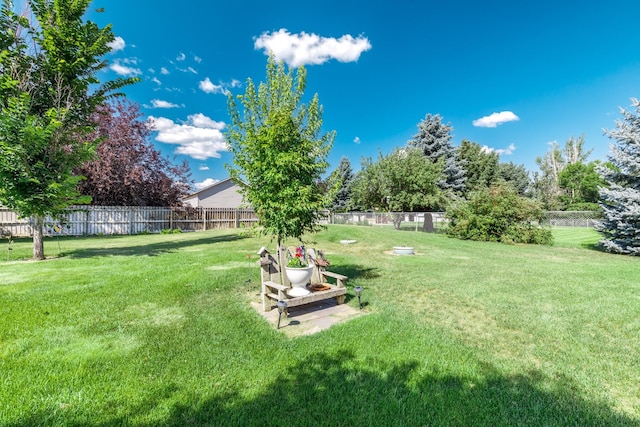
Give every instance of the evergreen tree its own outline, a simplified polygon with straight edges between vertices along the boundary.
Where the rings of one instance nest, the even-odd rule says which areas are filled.
[[[459,163],[464,164],[466,173],[465,192],[467,198],[469,198],[472,192],[484,190],[498,181],[499,175],[499,154],[485,150],[478,144],[464,139],[457,151],[458,159]]]
[[[449,124],[444,124],[440,115],[431,115],[430,113],[425,116],[425,119],[418,123],[418,132],[412,139],[408,141],[408,146],[418,148],[423,151],[421,152],[434,163],[440,160],[444,163],[443,180],[437,184],[443,190],[458,194],[464,192],[466,179],[464,170],[458,162],[456,158],[456,149],[451,143],[453,127]]]
[[[327,191],[328,191],[332,201],[330,207],[330,209],[336,212],[346,212],[350,206],[351,198],[351,187],[354,177],[353,171],[349,159],[343,156],[337,168],[331,174],[327,180]]]
[[[499,163],[499,171],[500,179],[505,182],[510,184],[514,188],[515,188],[519,195],[524,196],[530,194],[531,179],[530,178],[529,173],[524,165],[517,165],[512,162],[507,163]]]
[[[603,248],[610,252],[633,255],[640,255],[640,117],[640,102],[632,98],[632,106],[636,109],[635,113],[627,110],[621,109],[623,119],[616,122],[616,129],[604,131],[607,136],[617,142],[611,146],[611,153],[608,157],[614,167],[601,166],[598,171],[610,188],[600,188],[600,205],[603,209],[605,220],[596,228],[606,236],[600,243]]]

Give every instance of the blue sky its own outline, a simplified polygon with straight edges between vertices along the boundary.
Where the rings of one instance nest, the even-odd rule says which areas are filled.
[[[357,171],[362,157],[376,157],[406,143],[417,132],[417,124],[427,113],[439,114],[452,125],[455,146],[464,138],[501,153],[501,161],[525,165],[531,171],[536,171],[535,157],[544,155],[553,140],[562,145],[568,138],[584,135],[587,149],[593,149],[590,160],[607,158],[609,141],[602,128],[613,128],[621,107],[629,107],[631,97],[640,97],[640,36],[636,30],[640,15],[640,4],[637,0],[609,1],[582,0],[521,2],[507,1],[355,1],[291,2],[192,0],[188,2],[95,0],[87,17],[101,25],[112,23],[117,42],[108,58],[111,67],[100,75],[100,79],[138,75],[142,82],[125,90],[129,99],[142,105],[144,114],[155,119],[158,131],[153,133],[153,144],[165,154],[189,161],[194,181],[201,186],[228,177],[224,164],[232,161],[223,141],[224,125],[229,122],[225,93],[243,94],[247,77],[257,82],[264,80],[267,51],[272,50],[290,65],[307,65],[307,98],[317,92],[324,109],[324,128],[338,132],[330,157],[330,171],[337,166],[342,156],[347,156]],[[104,7],[102,14],[92,11]]]

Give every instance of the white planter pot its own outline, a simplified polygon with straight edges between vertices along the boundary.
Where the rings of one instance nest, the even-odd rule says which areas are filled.
[[[310,267],[296,268],[285,267],[285,271],[288,278],[292,285],[292,287],[287,293],[289,296],[294,297],[307,295],[311,293],[306,287],[310,280],[313,272],[313,266]]]
[[[414,255],[414,249],[413,247],[401,246],[395,246],[397,247],[393,247],[393,253],[397,255]]]

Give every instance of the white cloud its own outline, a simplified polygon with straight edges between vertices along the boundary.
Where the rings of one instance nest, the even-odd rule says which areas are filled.
[[[155,140],[165,143],[178,145],[174,153],[186,155],[198,160],[205,160],[209,158],[220,158],[220,151],[228,151],[227,144],[222,131],[226,126],[224,122],[218,122],[211,119],[203,114],[199,114],[189,115],[185,123],[177,123],[170,119],[162,117],[151,117],[149,118],[153,125],[153,129],[158,132]]]
[[[494,128],[501,124],[508,122],[514,121],[518,121],[519,117],[510,111],[505,111],[501,112],[492,114],[473,121],[473,125],[477,127],[483,127]]]
[[[198,72],[192,67],[188,67],[187,70],[188,71],[194,74],[198,74]]]
[[[200,190],[213,185],[220,181],[215,179],[209,178],[208,178],[203,181],[198,183],[193,184],[197,190]]]
[[[369,50],[372,46],[368,39],[362,36],[355,38],[347,34],[337,39],[332,37],[324,37],[314,34],[308,34],[304,32],[297,34],[292,34],[283,28],[276,32],[264,33],[255,39],[254,46],[256,50],[263,49],[266,55],[272,52],[278,61],[283,60],[289,65],[295,67],[307,64],[321,64],[332,59],[342,62],[352,62],[358,60],[362,52]]]
[[[176,104],[171,103],[167,101],[158,99],[154,99],[151,101],[152,107],[153,108],[179,108],[180,106]]]
[[[162,82],[156,77],[154,77],[150,80],[153,82],[159,85],[162,85]]]
[[[166,75],[170,74],[169,70],[165,67],[162,67],[160,71],[161,74]]]
[[[499,155],[511,155],[515,151],[516,147],[512,142],[506,149],[497,149],[491,148],[486,145],[482,146],[481,151],[485,153],[495,153]]]
[[[203,92],[208,93],[221,94],[225,94],[228,92],[226,88],[222,85],[217,85],[211,82],[211,81],[208,76],[205,80],[199,82],[199,87]]]
[[[208,165],[204,164],[203,164],[199,165],[199,166],[198,170],[203,171],[208,171],[210,169]]]
[[[356,144],[360,144],[361,142],[361,141],[360,137],[356,136],[353,141]]]
[[[203,59],[198,56],[194,55],[194,57],[193,58],[196,63],[201,63],[202,60]]]
[[[123,63],[133,65],[137,65],[138,63],[138,58],[132,57],[130,58],[124,58],[120,60]]]
[[[184,61],[186,59],[186,55],[184,53],[180,52],[178,56],[176,58],[177,61]]]
[[[195,126],[200,127],[214,129],[218,129],[222,130],[225,126],[225,122],[218,122],[208,117],[201,113],[198,113],[193,115],[188,116],[189,121]]]
[[[134,76],[142,74],[142,71],[138,68],[131,67],[123,65],[118,62],[113,63],[109,68],[113,71],[119,75],[126,76]]]
[[[116,36],[112,42],[107,43],[107,46],[111,48],[111,52],[114,52],[125,49],[126,44],[123,38],[119,36]]]

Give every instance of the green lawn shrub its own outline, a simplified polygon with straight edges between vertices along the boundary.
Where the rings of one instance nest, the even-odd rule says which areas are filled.
[[[550,228],[540,225],[544,212],[539,204],[532,200],[522,197],[510,186],[506,184],[499,184],[475,193],[470,200],[455,205],[446,212],[450,222],[447,232],[449,236],[466,240],[501,242],[509,244],[524,243],[552,245],[553,239]]]

